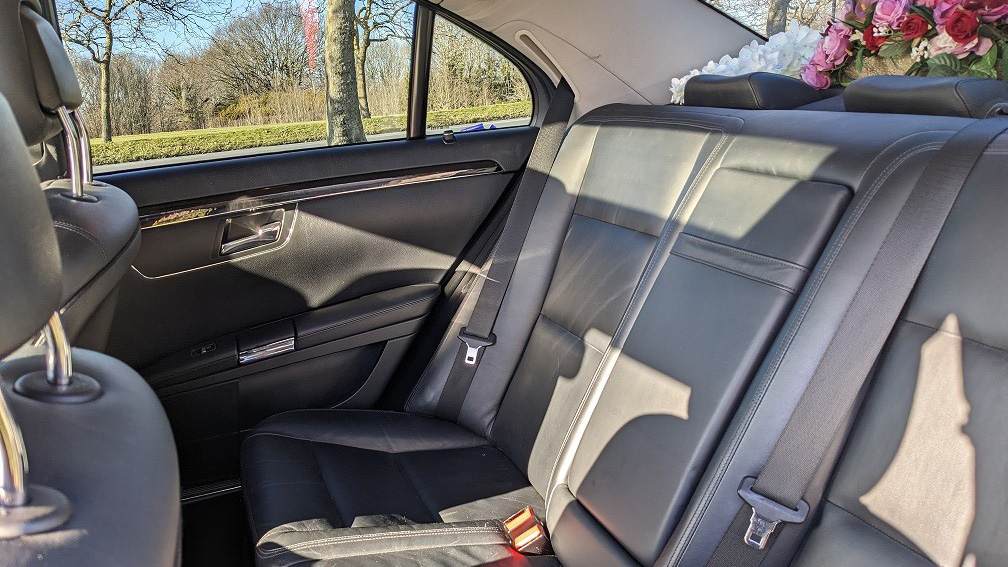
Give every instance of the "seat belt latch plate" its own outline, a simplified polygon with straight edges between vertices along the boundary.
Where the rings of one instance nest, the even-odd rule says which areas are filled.
[[[523,554],[530,555],[536,555],[547,553],[550,547],[545,529],[535,515],[531,507],[527,507],[503,521],[503,529],[513,549]]]
[[[467,333],[464,327],[459,334],[459,338],[466,346],[465,364],[470,365],[475,365],[483,348],[494,345],[496,341],[496,336],[492,333],[487,337],[483,337]]]
[[[772,534],[780,523],[794,523],[799,524],[805,521],[809,510],[809,505],[804,501],[799,501],[797,508],[792,509],[752,490],[756,480],[753,476],[744,478],[738,491],[739,496],[752,508],[752,513],[747,531],[744,536],[744,542],[751,547],[761,550],[765,548]]]

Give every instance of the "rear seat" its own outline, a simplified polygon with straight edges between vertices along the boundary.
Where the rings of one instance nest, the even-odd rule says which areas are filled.
[[[804,378],[877,246],[930,155],[968,120],[852,114],[615,106],[591,113],[571,129],[555,165],[497,327],[499,344],[487,351],[457,423],[410,413],[329,411],[296,412],[269,419],[251,434],[243,450],[243,478],[260,564],[278,565],[339,558],[378,564],[522,564],[526,560],[495,541],[485,520],[504,517],[529,503],[545,516],[559,561],[566,565],[704,564],[741,504],[734,492],[739,478],[757,473],[802,390]],[[809,565],[839,564],[837,529],[816,530],[799,559]],[[768,560],[785,565],[811,522],[783,530]],[[409,409],[434,413],[441,383],[433,371]],[[859,538],[859,525],[826,506],[824,516]],[[838,507],[868,515],[849,502],[857,487],[828,500]],[[934,294],[950,293],[939,275]],[[886,557],[867,555],[864,564],[886,562]],[[894,517],[904,511],[884,497]],[[852,478],[867,469],[854,464]],[[825,466],[820,492],[830,472]]]

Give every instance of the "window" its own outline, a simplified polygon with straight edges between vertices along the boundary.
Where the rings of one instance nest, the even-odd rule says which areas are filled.
[[[806,25],[817,30],[825,29],[834,13],[843,6],[843,0],[704,0],[709,4],[736,20],[758,34],[767,37],[785,29],[788,23],[793,22]]]
[[[529,87],[521,71],[498,51],[454,24],[439,16],[435,19],[428,98],[427,133],[435,133],[450,129],[459,132],[514,126],[528,125],[531,120],[532,107]]]
[[[267,151],[260,148],[283,145],[283,149],[336,145],[405,137],[408,89],[415,4],[408,0],[178,0],[168,3],[152,0],[56,0],[62,33],[76,67],[86,101],[83,113],[93,140],[93,156],[97,166],[223,152],[232,155]]]

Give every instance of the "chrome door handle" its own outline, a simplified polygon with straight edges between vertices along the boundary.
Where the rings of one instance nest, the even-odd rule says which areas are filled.
[[[269,222],[259,227],[256,232],[250,235],[222,242],[220,250],[220,255],[226,255],[240,252],[271,244],[279,240],[283,224],[282,219],[277,221]]]

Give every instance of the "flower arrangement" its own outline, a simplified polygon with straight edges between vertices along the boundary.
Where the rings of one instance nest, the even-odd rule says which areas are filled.
[[[807,26],[791,23],[785,31],[770,36],[762,45],[755,40],[741,49],[737,58],[726,55],[716,62],[710,61],[702,68],[692,70],[689,75],[671,80],[672,103],[682,104],[685,84],[691,77],[701,74],[710,74],[733,76],[760,71],[777,73],[799,78],[821,43],[822,35]]]
[[[816,89],[824,89],[836,84],[844,85],[864,72],[874,58],[887,60],[907,75],[942,76],[973,76],[989,78],[1005,77],[1004,58],[1008,44],[1008,0],[847,0],[839,17],[829,25],[813,55],[801,72],[801,78]]]

